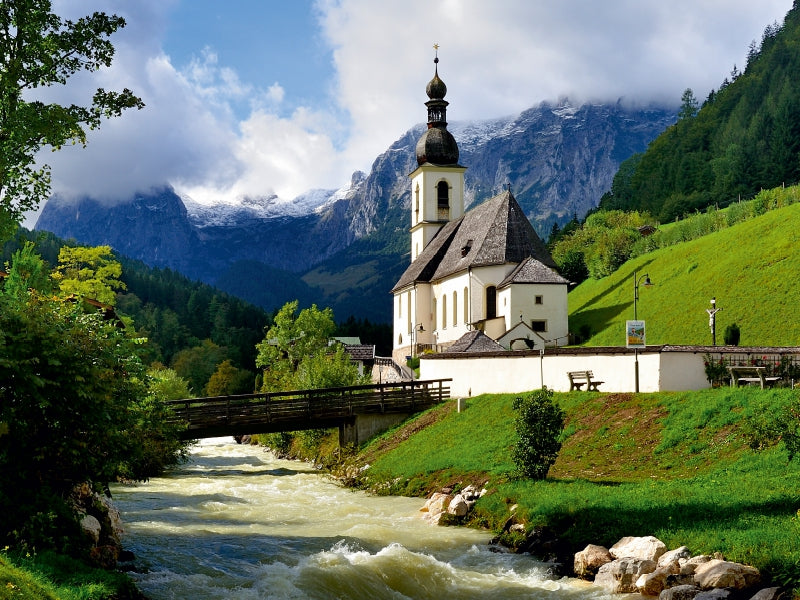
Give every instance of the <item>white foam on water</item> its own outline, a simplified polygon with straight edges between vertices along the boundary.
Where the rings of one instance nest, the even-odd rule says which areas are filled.
[[[547,600],[593,600],[611,598],[600,589],[567,579],[553,581],[544,565],[527,556],[493,552],[488,548],[489,533],[463,528],[430,526],[420,517],[421,499],[373,497],[339,487],[304,463],[277,460],[258,447],[235,445],[229,437],[203,441],[193,450],[191,462],[170,475],[139,486],[115,486],[113,492],[126,526],[124,545],[135,553],[140,572],[131,574],[147,598],[193,600],[286,598],[403,599],[537,598]]]

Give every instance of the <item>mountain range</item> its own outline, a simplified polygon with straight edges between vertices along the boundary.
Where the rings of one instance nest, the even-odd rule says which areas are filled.
[[[135,195],[127,201],[111,203],[101,198],[66,199],[54,195],[45,205],[35,227],[83,244],[111,246],[117,252],[156,267],[170,268],[271,310],[292,299],[333,307],[338,320],[353,315],[379,323],[391,320],[390,289],[409,262],[410,187],[408,175],[416,166],[415,145],[425,126],[420,124],[409,130],[375,160],[369,173],[355,172],[349,185],[339,190],[312,190],[288,203],[272,197],[246,199],[237,204],[204,205],[179,196],[167,185]],[[621,102],[609,104],[589,103],[577,106],[564,99],[557,103],[544,102],[513,117],[481,121],[451,123],[449,127],[460,147],[460,163],[468,168],[465,178],[467,207],[476,205],[509,186],[541,237],[546,238],[553,224],[584,216],[607,192],[621,162],[646,149],[650,141],[676,121],[676,109],[660,107],[630,107]]]

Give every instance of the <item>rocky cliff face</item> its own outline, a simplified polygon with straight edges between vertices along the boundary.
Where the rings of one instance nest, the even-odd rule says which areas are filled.
[[[258,264],[294,273],[299,285],[318,286],[315,271],[325,271],[325,287],[310,294],[318,303],[335,305],[343,290],[330,282],[353,280],[339,275],[379,249],[385,263],[399,265],[364,280],[363,290],[346,289],[348,298],[378,294],[385,300],[396,270],[405,267],[410,205],[409,173],[416,167],[414,147],[425,126],[419,124],[404,135],[374,161],[369,174],[356,173],[346,189],[312,192],[282,206],[272,198],[250,201],[246,207],[202,207],[184,202],[168,187],[112,205],[88,198],[74,202],[53,197],[44,208],[36,227],[90,245],[108,244],[121,253],[155,266],[167,267],[210,283],[231,282],[228,273],[241,272],[241,263]],[[488,199],[508,185],[543,238],[555,222],[566,222],[574,214],[583,217],[608,189],[621,161],[642,150],[675,119],[674,111],[663,109],[629,109],[620,104],[587,104],[576,108],[565,101],[557,105],[543,103],[514,117],[481,122],[453,123],[449,126],[460,146],[460,163],[466,167],[467,207]],[[392,316],[381,311],[367,318],[385,321]],[[266,296],[249,293],[247,299],[263,303]],[[345,319],[350,312],[336,314]]]

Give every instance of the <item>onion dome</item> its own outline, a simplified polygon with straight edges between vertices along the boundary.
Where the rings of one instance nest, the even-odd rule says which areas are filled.
[[[427,85],[426,88],[426,93],[431,100],[438,99],[440,100],[444,98],[447,92],[447,87],[438,75],[438,56],[434,61],[436,65],[435,70],[435,75]]]
[[[428,109],[428,128],[419,139],[416,148],[416,153],[418,165],[429,163],[440,166],[457,164],[459,156],[458,146],[452,134],[447,130],[446,113],[446,108],[449,103],[443,99],[447,91],[446,84],[438,77],[438,64],[439,60],[437,55],[434,61],[435,65],[435,75],[426,86],[426,90],[429,100],[425,103]]]

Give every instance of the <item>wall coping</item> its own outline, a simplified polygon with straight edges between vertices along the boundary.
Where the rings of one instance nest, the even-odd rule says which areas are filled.
[[[446,352],[418,355],[423,360],[465,359],[476,358],[505,358],[538,356],[581,355],[619,355],[634,354],[636,350],[622,346],[605,346],[593,347],[577,346],[575,347],[549,347],[542,350],[511,350],[476,352]],[[642,349],[638,349],[638,355],[667,353],[718,354],[795,354],[800,355],[800,346],[779,347],[767,346],[702,346],[680,345],[649,345]]]

